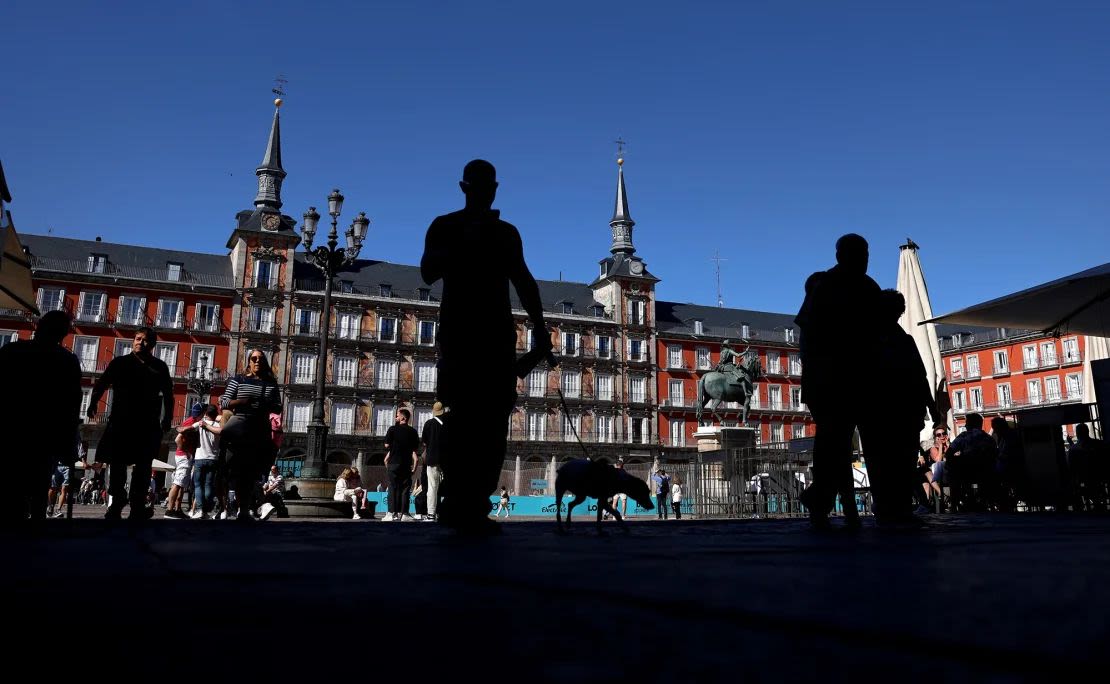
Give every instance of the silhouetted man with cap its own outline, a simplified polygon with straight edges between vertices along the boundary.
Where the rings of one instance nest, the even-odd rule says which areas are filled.
[[[75,355],[61,345],[70,328],[70,316],[62,311],[49,311],[38,320],[33,339],[16,341],[0,348],[0,376],[5,384],[5,391],[0,394],[0,431],[3,435],[2,452],[5,473],[12,476],[16,485],[0,504],[3,521],[9,523],[28,519],[45,519],[48,492],[53,468],[58,462],[73,466],[77,453],[80,405],[82,397],[80,365]]]
[[[809,509],[811,522],[817,527],[828,526],[827,517],[839,492],[847,523],[858,525],[858,514],[855,507],[852,468],[852,436],[864,415],[866,391],[849,370],[860,360],[872,359],[877,348],[879,285],[866,274],[869,256],[868,245],[864,237],[847,233],[836,241],[836,265],[829,270],[812,274],[807,280],[805,299],[795,320],[801,330],[800,349],[802,360],[802,398],[809,408],[817,425],[814,447],[813,484],[803,494],[802,501]]]
[[[499,218],[499,211],[491,209],[498,185],[494,166],[485,160],[473,160],[465,166],[460,186],[466,198],[464,209],[436,218],[429,227],[421,267],[422,278],[429,284],[443,278],[443,290],[439,319],[438,399],[451,410],[445,417],[445,432],[443,500],[436,514],[443,524],[464,532],[492,532],[498,529],[488,517],[491,493],[496,489],[505,454],[508,419],[515,402],[516,330],[512,314],[509,287],[511,282],[536,332],[536,344],[542,352],[550,352],[551,344],[546,328],[538,287],[524,260],[521,238],[515,227]]]

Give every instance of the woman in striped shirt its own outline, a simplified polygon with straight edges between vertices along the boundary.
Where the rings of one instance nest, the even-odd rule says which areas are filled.
[[[255,497],[255,483],[270,469],[275,455],[271,439],[269,414],[281,412],[281,396],[275,377],[262,349],[251,349],[248,354],[246,371],[230,379],[220,402],[220,408],[233,411],[234,415],[225,423],[220,438],[226,446],[228,454],[227,465],[230,480],[236,491],[239,503],[238,521],[250,521]]]

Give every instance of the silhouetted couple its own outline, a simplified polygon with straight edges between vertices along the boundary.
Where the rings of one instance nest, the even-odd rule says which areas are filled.
[[[860,235],[846,234],[836,242],[836,267],[811,275],[805,284],[806,296],[795,321],[801,329],[802,397],[817,424],[813,460],[813,484],[801,496],[815,528],[828,528],[828,517],[839,494],[846,524],[852,528],[860,524],[854,496],[853,457],[853,433],[858,429],[867,457],[867,467],[876,517],[881,522],[913,522],[912,512],[917,441],[927,411],[937,420],[935,407],[924,367],[913,341],[897,323],[906,306],[902,295],[892,290],[884,291],[866,274],[869,258],[868,243]],[[857,368],[865,363],[885,381],[879,394],[868,384],[859,382]]]
[[[421,266],[422,277],[429,285],[442,278],[444,284],[439,319],[438,400],[448,408],[444,421],[443,498],[436,517],[447,526],[468,533],[495,533],[499,529],[490,518],[490,496],[497,486],[506,451],[508,420],[516,400],[516,328],[512,313],[509,286],[513,286],[536,331],[535,340],[541,354],[550,351],[551,341],[546,329],[538,287],[525,262],[519,232],[491,208],[498,185],[493,165],[481,159],[466,164],[460,184],[466,203],[462,210],[436,218],[428,228]]]

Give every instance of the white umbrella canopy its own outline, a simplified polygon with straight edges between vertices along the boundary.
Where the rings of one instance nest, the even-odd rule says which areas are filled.
[[[901,245],[896,289],[905,297],[906,309],[900,321],[902,328],[913,338],[925,368],[929,383],[935,399],[943,376],[943,365],[935,325],[929,321],[932,317],[931,305],[918,252],[919,246],[908,239],[906,245]],[[921,434],[921,441],[932,439],[932,425],[926,422]],[[947,408],[947,396],[941,399],[941,410]],[[952,422],[949,414],[945,413],[945,421],[950,427]]]
[[[1053,281],[935,318],[929,322],[955,323],[981,326],[1032,329],[1048,333],[1069,332],[1110,338],[1110,262]]]

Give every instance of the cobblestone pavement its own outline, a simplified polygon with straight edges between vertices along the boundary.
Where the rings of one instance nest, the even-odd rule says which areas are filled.
[[[175,651],[179,638],[199,639],[229,674],[236,659],[278,655],[283,673],[311,672],[339,681],[335,658],[350,659],[367,673],[384,674],[397,667],[406,679],[471,674],[543,681],[847,680],[877,675],[929,682],[1055,680],[1089,666],[1104,677],[1110,603],[1110,516],[1032,515],[931,516],[927,528],[907,533],[876,529],[868,519],[861,532],[814,533],[799,520],[635,522],[628,533],[598,537],[585,521],[564,538],[554,534],[551,521],[504,524],[501,537],[463,541],[432,524],[279,520],[253,524],[157,520],[138,525],[90,519],[48,521],[35,535],[5,533],[6,616],[31,628],[5,644],[8,655],[42,664],[37,648],[58,644],[43,636],[57,629],[62,592],[68,587],[80,595],[83,615],[75,630],[86,635],[145,629],[151,649],[126,661],[186,665],[190,647]],[[108,658],[118,646],[108,639]]]

